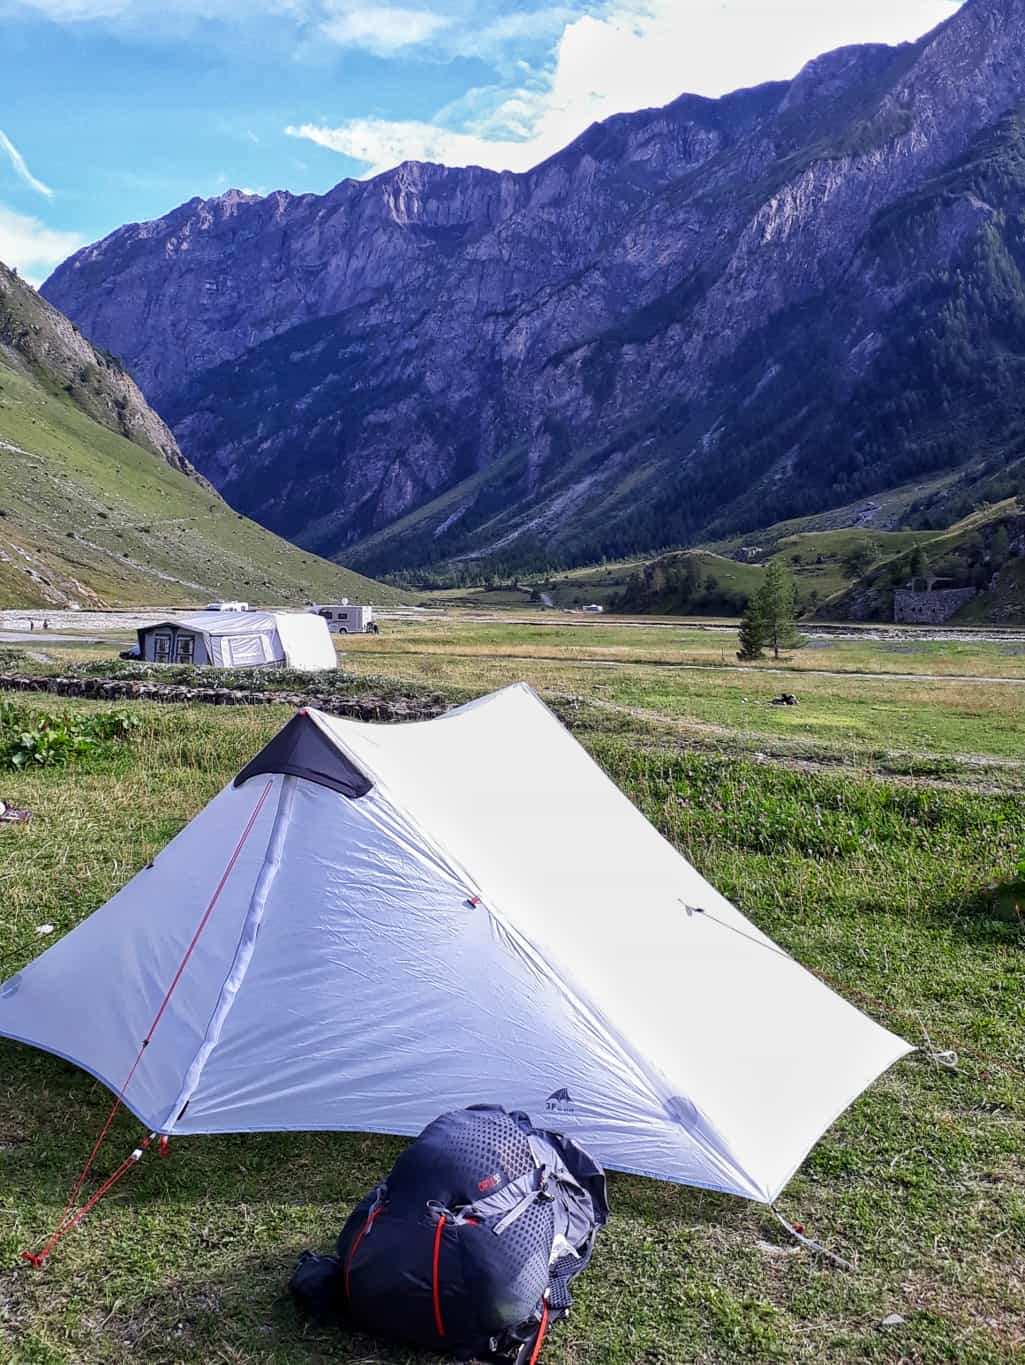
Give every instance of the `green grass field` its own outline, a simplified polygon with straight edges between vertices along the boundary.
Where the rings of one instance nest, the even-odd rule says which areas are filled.
[[[680,1365],[685,1362],[769,1361],[1008,1365],[1025,1349],[1025,920],[1013,879],[1025,849],[1025,755],[1021,741],[1024,686],[930,677],[927,661],[950,674],[1025,677],[1022,658],[979,643],[958,658],[896,654],[890,664],[918,661],[917,680],[814,677],[807,667],[835,651],[798,656],[796,673],[673,670],[645,660],[652,654],[711,665],[727,638],[631,630],[603,621],[596,632],[451,621],[386,626],[380,638],[343,641],[344,687],[466,695],[524,676],[541,688],[596,758],[665,834],[766,932],[905,1037],[962,1053],[956,1074],[913,1054],[872,1087],[830,1130],[782,1196],[781,1211],[857,1265],[854,1273],[835,1270],[793,1247],[765,1209],[730,1198],[613,1174],[613,1216],[568,1322],[558,1327],[541,1359],[555,1365]],[[18,1365],[108,1362],[405,1365],[413,1356],[298,1322],[282,1289],[303,1246],[328,1247],[351,1205],[389,1167],[401,1143],[363,1135],[242,1136],[179,1140],[167,1161],[148,1160],[73,1234],[44,1272],[17,1263],[49,1230],[111,1102],[107,1091],[71,1066],[26,1048],[0,1041],[0,1359]],[[39,924],[64,933],[148,861],[288,717],[285,709],[134,704],[143,725],[123,741],[61,770],[0,774],[0,795],[36,812],[29,826],[0,826],[0,977],[40,952]],[[138,1125],[119,1119],[97,1169],[105,1175],[136,1141]],[[111,708],[17,694],[18,713]],[[853,641],[848,663],[885,659],[876,642]],[[767,698],[782,686],[801,695],[797,709],[770,708]]]

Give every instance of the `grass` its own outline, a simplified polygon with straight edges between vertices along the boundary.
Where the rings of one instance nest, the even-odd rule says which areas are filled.
[[[550,663],[494,656],[544,643],[502,625],[397,629],[372,641],[344,642],[350,688],[362,672],[457,696],[526,675],[542,685],[598,761],[664,833],[764,930],[808,965],[841,981],[847,994],[912,1041],[962,1049],[961,1071],[951,1074],[916,1055],[891,1070],[832,1127],[783,1195],[783,1212],[858,1265],[855,1274],[833,1271],[793,1248],[765,1210],[738,1200],[614,1174],[613,1219],[579,1288],[577,1307],[543,1353],[551,1365],[670,1365],[724,1360],[1009,1365],[1025,1346],[1025,1100],[1022,1037],[1025,1015],[1025,938],[1020,910],[997,888],[1010,884],[1025,845],[1021,768],[1007,767],[1003,792],[978,790],[977,772],[952,761],[935,772],[922,755],[928,742],[1011,752],[1019,689],[985,684],[799,679],[802,704],[794,712],[752,703],[753,689],[779,686],[768,674],[740,675],[748,704],[732,696],[735,674],[680,673],[637,664],[603,671],[570,656]],[[18,1253],[49,1231],[110,1100],[85,1074],[44,1054],[0,1041],[0,1267],[0,1358],[15,1365],[244,1362],[286,1365],[405,1363],[414,1357],[299,1323],[281,1291],[300,1248],[329,1245],[350,1206],[391,1164],[401,1143],[363,1135],[263,1135],[180,1140],[167,1161],[149,1160],[76,1231],[44,1272],[17,1267]],[[39,924],[63,934],[149,860],[287,718],[286,709],[135,705],[140,725],[126,743],[61,771],[4,774],[0,795],[36,812],[29,826],[0,827],[0,977],[40,951]],[[918,777],[889,778],[873,748],[882,739],[920,754]],[[135,1141],[136,1125],[119,1119],[99,1167],[105,1174]],[[625,648],[616,625],[601,624],[586,648]],[[553,651],[584,648],[572,628],[546,636]],[[756,717],[760,737],[784,755],[774,762],[751,754]],[[18,695],[18,707],[51,709],[52,698]],[[67,709],[94,715],[102,705],[69,701]],[[977,1060],[969,1047],[1009,1065]]]
[[[441,620],[412,618],[386,621],[379,636],[347,636],[339,643],[343,660],[380,659],[406,654],[424,657],[583,661],[615,661],[633,664],[685,664],[732,668],[748,676],[771,672],[915,675],[934,677],[1001,677],[1025,679],[1025,640],[972,638],[935,642],[909,631],[892,640],[875,638],[870,632],[821,636],[778,662],[768,658],[758,665],[738,666],[736,624],[694,624],[679,620],[659,625],[650,619],[572,618],[537,611],[530,619],[478,619],[454,613]]]
[[[0,358],[0,606],[47,606],[76,600],[83,605],[198,605],[214,597],[240,598],[258,603],[333,601],[344,595],[380,603],[400,600],[401,594],[296,548],[231,510],[215,493],[185,476],[154,455],[95,422],[74,403],[5,363]]]

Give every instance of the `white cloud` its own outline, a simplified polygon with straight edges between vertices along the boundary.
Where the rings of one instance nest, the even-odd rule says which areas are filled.
[[[715,96],[740,87],[793,76],[806,61],[830,49],[858,42],[900,42],[915,38],[951,14],[961,0],[852,0],[843,6],[818,0],[607,0],[594,6],[596,11],[564,23],[548,68],[519,86],[472,92],[475,98],[442,112],[434,123],[359,117],[335,127],[307,123],[284,130],[364,163],[369,177],[405,159],[439,160],[454,165],[479,164],[497,169],[524,170],[553,154],[592,123],[617,113],[665,104],[683,92]],[[520,17],[528,29],[538,21],[533,13]],[[516,37],[517,20],[502,21]]]
[[[22,155],[4,131],[0,128],[0,148],[6,153],[17,176],[30,188],[36,192],[48,198],[52,198],[54,193],[50,187],[32,175]]]
[[[350,120],[344,127],[334,129],[310,124],[286,127],[287,135],[309,140],[321,146],[367,164],[366,175],[374,175],[405,160],[429,161],[459,166],[484,165],[513,170],[526,170],[537,161],[535,141],[499,141],[475,134],[448,130],[428,123],[409,121],[391,121],[372,119]]]
[[[51,269],[84,244],[84,239],[76,233],[50,228],[36,218],[19,213],[0,204],[0,260],[10,267],[15,267],[33,286],[41,283]]]
[[[384,56],[425,43],[451,24],[448,17],[430,10],[375,4],[347,4],[335,3],[329,5],[320,26],[321,33],[331,41],[341,46],[360,49]]]
[[[4,11],[15,11],[19,10],[36,13],[57,22],[80,22],[111,18],[127,13],[132,7],[132,0],[10,0],[2,7]]]
[[[182,35],[202,21],[220,21],[236,27],[248,20],[262,17],[283,20],[304,35],[344,47],[357,48],[384,56],[425,43],[453,23],[451,16],[422,5],[394,4],[387,0],[172,0],[170,6],[166,0],[0,0],[0,17],[10,13],[32,13],[58,23],[106,22],[110,26],[131,31],[162,32]]]

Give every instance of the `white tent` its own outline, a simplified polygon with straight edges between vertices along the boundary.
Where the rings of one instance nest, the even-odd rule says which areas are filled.
[[[326,621],[309,613],[205,611],[173,618],[138,629],[140,657],[152,662],[211,664],[221,668],[281,666],[307,671],[337,669],[337,657]]]
[[[301,713],[119,894],[0,989],[0,1034],[58,1053],[119,1091],[145,1036],[152,1038],[125,1092],[125,1103],[149,1128],[166,1134],[335,1129],[414,1134],[442,1110],[477,1102],[504,1102],[581,1139],[608,1166],[771,1202],[826,1128],[908,1045],[858,1012],[766,939],[660,836],[528,688],[520,684],[428,722],[388,726],[339,720],[313,711]]]

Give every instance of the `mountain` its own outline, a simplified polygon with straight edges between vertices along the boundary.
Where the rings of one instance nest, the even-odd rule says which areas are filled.
[[[394,600],[395,592],[301,551],[233,511],[183,457],[173,436],[114,357],[95,350],[66,319],[10,270],[0,264],[0,606],[53,608],[74,601],[84,606],[190,604],[221,595],[263,601],[336,600],[341,594],[382,602]]]
[[[970,0],[947,21],[915,44],[847,48],[812,61],[795,79],[710,100],[685,95],[665,108],[611,118],[526,175],[406,163],[368,182],[345,181],[323,196],[229,194],[187,203],[158,221],[126,226],[62,264],[43,290],[98,343],[118,351],[200,470],[239,508],[300,544],[376,572],[445,563],[468,575],[488,563],[512,569],[571,564],[722,537],[920,481],[933,489],[909,513],[910,524],[939,526],[1021,478],[1025,449],[1025,12],[1024,0]]]

